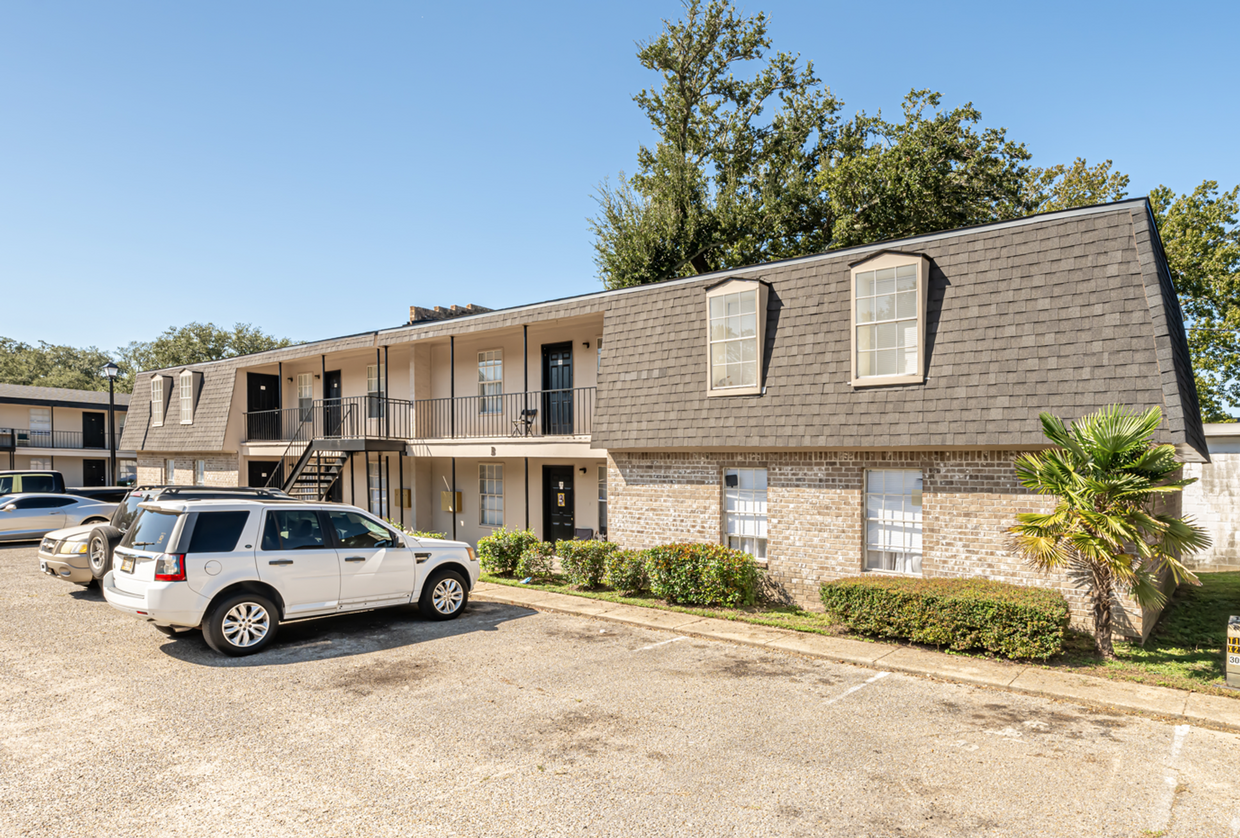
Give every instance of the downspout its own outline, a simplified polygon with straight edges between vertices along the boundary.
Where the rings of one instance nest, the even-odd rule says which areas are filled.
[[[530,509],[529,494],[529,457],[524,457],[524,479],[525,501],[525,529],[529,531],[530,525],[529,513]]]

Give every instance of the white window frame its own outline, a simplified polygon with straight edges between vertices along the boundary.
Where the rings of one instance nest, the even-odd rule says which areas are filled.
[[[50,407],[30,407],[29,414],[28,429],[35,432],[50,432],[52,429],[52,416]]]
[[[167,458],[164,462],[164,483],[168,485],[175,485],[175,459],[171,458]]]
[[[916,469],[868,469],[865,473],[863,505],[863,570],[867,572],[913,576],[921,576],[924,556],[923,533],[923,471]],[[892,486],[892,478],[900,481],[899,489]]]
[[[706,380],[708,396],[760,395],[764,390],[763,365],[768,288],[767,284],[761,281],[732,279],[726,280],[706,291]],[[715,385],[715,370],[722,354],[725,365],[753,364],[753,384]],[[735,336],[726,333],[730,318],[745,318],[753,316],[753,335]],[[728,315],[727,306],[731,304],[748,307],[749,300],[744,298],[752,293],[753,311]],[[726,359],[730,344],[743,357],[747,345],[753,357],[747,360],[730,361]]]
[[[186,370],[179,375],[179,383],[180,424],[193,424],[193,372]]]
[[[52,470],[53,466],[53,462],[51,458],[33,457],[30,460],[30,464],[29,468],[32,470]]]
[[[503,412],[503,356],[502,349],[478,351],[478,378],[479,414],[484,415],[499,414]]]
[[[152,376],[151,383],[151,425],[154,427],[162,427],[164,421],[163,376]]]
[[[205,459],[197,459],[195,462],[194,485],[199,486],[206,486],[206,463]]]
[[[305,421],[310,419],[313,403],[313,373],[299,373],[296,378],[297,386],[296,394],[300,420]]]
[[[498,528],[504,526],[504,468],[502,463],[480,463],[479,468],[479,524],[484,527]]]
[[[367,417],[371,419],[380,419],[384,417],[386,405],[386,365],[381,363],[367,365],[367,388],[368,402]]]
[[[851,381],[852,387],[861,387],[924,383],[926,370],[925,347],[925,331],[928,297],[929,259],[921,254],[882,251],[850,265],[850,317]],[[897,365],[895,373],[879,374],[875,368],[863,375],[859,353],[864,351],[873,353],[874,366],[879,362],[876,349],[862,349],[868,338],[860,335],[863,329],[873,335],[880,325],[889,327],[903,347],[891,347],[886,350],[896,352]],[[879,319],[873,305],[867,306],[858,301],[878,300],[881,296],[874,289],[868,294],[861,294],[867,282],[875,282],[878,275],[891,272],[893,316]],[[894,274],[911,267],[915,272],[915,287],[906,292],[916,301],[915,332],[910,334],[914,317],[900,315],[896,289],[898,282]],[[911,369],[899,370],[899,348],[908,348],[909,339],[915,334],[916,359]]]
[[[607,532],[607,468],[604,464],[598,467],[598,520],[597,522],[599,534],[603,534]]]
[[[730,548],[747,552],[760,562],[767,560],[769,471],[764,467],[737,467],[723,469],[724,517],[723,543]],[[733,487],[728,486],[728,479],[731,475],[737,477],[737,485]]]
[[[368,511],[385,520],[389,518],[389,511],[388,486],[383,458],[377,458],[376,460],[367,462],[368,482]]]

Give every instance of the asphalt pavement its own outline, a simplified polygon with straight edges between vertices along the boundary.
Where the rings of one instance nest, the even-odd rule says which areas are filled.
[[[1240,836],[1240,736],[1020,694],[811,659],[800,655],[498,603],[476,602],[456,622],[428,623],[406,608],[285,625],[269,651],[243,660],[216,656],[195,632],[171,639],[109,608],[96,593],[39,574],[34,545],[0,548],[0,835],[580,836]]]

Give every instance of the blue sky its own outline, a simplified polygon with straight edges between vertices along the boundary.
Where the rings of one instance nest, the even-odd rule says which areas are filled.
[[[403,323],[410,304],[503,306],[599,290],[587,222],[598,182],[633,168],[637,146],[652,137],[631,96],[656,80],[635,62],[635,41],[651,37],[682,8],[673,0],[614,3],[383,3],[379,2],[49,3],[8,1],[0,14],[0,336],[110,349],[191,321],[249,322],[283,337],[314,339]],[[858,109],[892,112],[912,86],[938,89],[949,106],[972,100],[989,124],[1028,144],[1038,164],[1112,158],[1138,196],[1161,183],[1186,192],[1208,177],[1228,187],[1240,182],[1240,98],[1234,85],[1235,33],[1240,30],[1240,4],[1042,3],[1038,5],[769,2],[741,6],[770,13],[775,47],[808,58],[851,115]]]

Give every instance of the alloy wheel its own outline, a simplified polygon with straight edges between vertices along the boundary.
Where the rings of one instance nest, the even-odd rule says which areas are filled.
[[[93,538],[89,544],[89,560],[92,570],[98,574],[98,578],[101,578],[107,561],[107,551],[106,544],[103,539]]]
[[[447,615],[453,613],[460,608],[464,595],[464,591],[458,580],[452,577],[448,577],[441,580],[434,589],[432,595],[432,605],[439,613]]]
[[[223,618],[221,629],[225,640],[232,645],[241,648],[253,646],[263,640],[270,630],[270,617],[266,609],[254,602],[242,602],[230,609]]]

